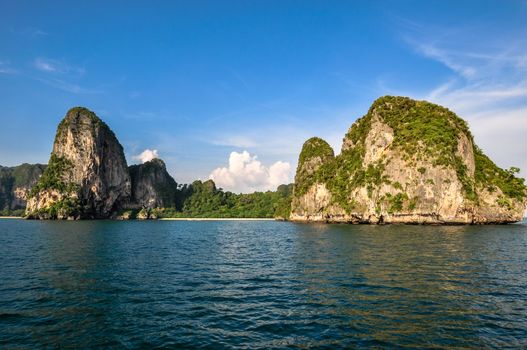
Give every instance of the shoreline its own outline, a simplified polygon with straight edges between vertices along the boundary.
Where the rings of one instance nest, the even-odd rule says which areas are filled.
[[[139,220],[141,219],[125,220],[126,221],[147,221],[151,220],[156,221],[156,220],[161,221],[278,221],[273,218],[158,218],[160,219],[155,219]],[[0,219],[23,219],[23,217],[19,216],[0,216]],[[62,221],[60,220],[47,220],[50,221]],[[120,221],[119,219],[115,221]]]
[[[160,218],[156,219],[138,220],[140,219],[124,220],[127,221],[288,221],[274,218]],[[3,219],[15,219],[23,220],[24,218],[20,216],[0,216],[0,220]],[[303,223],[320,223],[329,224],[326,222],[301,221],[294,220],[290,222]],[[527,216],[523,220],[507,224],[518,224],[527,223]],[[452,226],[452,224],[432,224],[433,227],[435,225],[440,226]],[[392,225],[407,225],[409,224],[392,223]],[[461,227],[465,225],[470,226],[470,224],[460,224]],[[334,224],[340,224],[335,222]],[[347,224],[345,223],[339,223],[342,224]]]
[[[163,221],[274,221],[277,219],[271,218],[160,218],[156,220]]]

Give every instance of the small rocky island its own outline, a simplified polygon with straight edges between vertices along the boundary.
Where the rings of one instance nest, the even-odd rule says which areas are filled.
[[[366,115],[356,121],[344,137],[341,152],[336,156],[328,143],[319,138],[311,138],[304,143],[299,159],[295,180],[290,219],[294,221],[348,223],[467,224],[513,223],[522,220],[527,202],[527,190],[523,179],[514,176],[520,170],[516,168],[504,170],[495,165],[475,144],[466,122],[446,108],[424,101],[418,101],[403,97],[386,96],[376,100]]]
[[[178,185],[168,173],[164,162],[160,159],[154,159],[145,163],[128,167],[122,146],[110,128],[95,113],[85,108],[78,107],[70,109],[58,127],[49,163],[39,180],[27,196],[26,217],[34,219],[100,219],[105,218],[128,219],[133,215],[141,219],[154,218],[153,208],[174,208],[177,200]]]
[[[105,123],[92,112],[84,108],[78,108],[70,109],[58,127],[53,146],[53,150],[46,169],[29,195],[27,205],[26,214],[28,218],[50,219],[83,218],[106,218],[130,203],[132,190],[130,176],[122,147],[115,135]]]

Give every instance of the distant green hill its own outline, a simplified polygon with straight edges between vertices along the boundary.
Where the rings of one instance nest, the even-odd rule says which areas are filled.
[[[0,166],[0,215],[5,216],[19,216],[24,214],[26,203],[27,194],[36,183],[38,179],[46,168],[46,165],[38,164],[24,164],[13,167],[6,167]]]
[[[211,179],[204,182],[198,180],[188,185],[179,186],[175,194],[175,206],[166,208],[145,208],[133,210],[125,210],[119,214],[129,218],[144,218],[148,217],[155,218],[272,218],[287,219],[290,213],[291,199],[293,184],[279,186],[276,191],[256,192],[248,194],[237,194],[217,188]]]

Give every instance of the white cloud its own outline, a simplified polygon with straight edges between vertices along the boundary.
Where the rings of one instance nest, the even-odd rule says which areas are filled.
[[[32,62],[33,67],[37,70],[46,74],[39,74],[32,78],[50,86],[74,94],[97,94],[103,91],[100,89],[93,89],[84,87],[78,84],[79,79],[83,77],[85,73],[85,69],[84,68],[71,65],[62,60],[58,60],[39,57]]]
[[[81,76],[85,73],[85,69],[80,67],[76,67],[69,64],[64,61],[46,58],[39,57],[34,60],[33,64],[35,68],[43,72],[50,73],[66,74],[76,76]]]
[[[154,150],[149,149],[145,149],[142,153],[138,155],[133,157],[133,159],[141,161],[143,163],[150,161],[156,158],[159,158],[158,151],[159,150],[153,149]]]
[[[9,62],[7,61],[0,61],[0,74],[14,74],[18,72],[15,69],[11,68]]]
[[[469,79],[475,76],[477,72],[475,68],[457,61],[450,53],[440,49],[432,45],[419,45],[417,48],[419,52],[426,56],[444,64],[444,65],[465,78]]]
[[[269,183],[276,187],[281,184],[289,183],[290,179],[291,165],[287,162],[279,161],[269,166]]]
[[[35,58],[34,64],[36,68],[42,71],[49,72],[56,72],[58,69],[55,64],[55,63],[49,60],[46,60],[41,58],[37,58],[36,60]]]
[[[101,89],[94,89],[86,88],[77,84],[72,83],[59,79],[50,79],[34,78],[37,80],[45,84],[58,89],[64,91],[75,94],[99,94],[104,91]]]
[[[41,37],[48,36],[49,34],[49,33],[43,30],[36,28],[28,28],[28,32],[29,32],[31,36],[36,37]]]
[[[273,190],[281,184],[289,183],[291,178],[291,165],[287,162],[278,161],[268,167],[262,164],[257,158],[257,156],[253,156],[247,151],[240,152],[231,152],[228,166],[216,168],[209,176],[218,186],[227,190],[237,192],[247,192]]]

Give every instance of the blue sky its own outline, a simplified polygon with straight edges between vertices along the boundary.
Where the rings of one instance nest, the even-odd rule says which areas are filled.
[[[364,114],[373,100],[382,95],[404,95],[443,104],[468,120],[479,145],[502,167],[517,166],[527,170],[527,39],[527,1],[512,1],[164,1],[2,1],[0,8],[0,165],[15,165],[24,162],[47,162],[57,124],[70,107],[81,105],[92,109],[112,127],[123,145],[129,164],[140,162],[140,154],[146,150],[156,151],[178,183],[213,177],[224,188],[243,192],[271,188],[283,181],[291,181],[303,141],[312,136],[324,137],[338,153],[344,133],[354,121]]]

